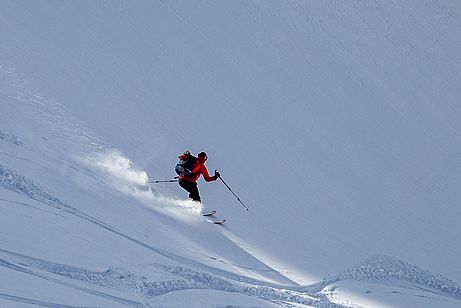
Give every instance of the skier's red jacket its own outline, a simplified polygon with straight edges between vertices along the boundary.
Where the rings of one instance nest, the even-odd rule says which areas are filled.
[[[218,179],[217,178],[216,176],[210,176],[206,167],[204,163],[205,163],[206,159],[201,157],[197,157],[197,159],[191,171],[194,176],[193,177],[183,176],[179,176],[179,179],[184,180],[191,182],[195,182],[199,179],[200,175],[203,175],[204,179],[208,182],[214,181]]]

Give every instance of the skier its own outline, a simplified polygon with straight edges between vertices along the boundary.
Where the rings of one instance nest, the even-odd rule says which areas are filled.
[[[215,170],[214,176],[210,176],[206,167],[205,164],[208,158],[205,152],[200,152],[195,158],[188,150],[185,153],[179,156],[179,158],[182,163],[178,164],[176,170],[179,175],[179,185],[189,193],[189,198],[197,202],[201,202],[201,198],[198,190],[197,181],[202,174],[206,182],[216,181],[220,176],[219,172]]]

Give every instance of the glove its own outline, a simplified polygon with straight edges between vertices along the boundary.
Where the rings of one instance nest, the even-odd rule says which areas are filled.
[[[217,180],[220,176],[220,173],[216,170],[215,169],[215,174],[214,175]]]

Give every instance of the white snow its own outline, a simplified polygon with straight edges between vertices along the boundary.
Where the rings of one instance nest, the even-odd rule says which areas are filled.
[[[459,305],[459,300],[440,295],[434,292],[430,289],[415,285],[402,284],[400,281],[391,281],[387,283],[363,282],[342,281],[326,287],[322,292],[334,303],[348,307],[427,307],[454,307]]]
[[[330,306],[377,307],[457,307],[461,305],[461,224],[461,103],[461,5],[459,1],[217,1],[1,1],[0,6],[0,307],[46,306],[249,307],[326,307]],[[199,182],[203,205],[186,200],[187,194],[176,183],[148,184],[153,180],[172,179],[178,154],[187,149],[195,153],[207,151],[210,174],[216,169],[251,210],[246,211],[222,183]],[[199,213],[207,209],[217,209],[216,219],[227,219],[222,227],[208,223]]]

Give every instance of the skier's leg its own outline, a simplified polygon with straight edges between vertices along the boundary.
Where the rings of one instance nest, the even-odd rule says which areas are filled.
[[[192,200],[197,202],[201,202],[201,199],[198,188],[197,183],[192,183],[195,185],[191,186],[191,190],[189,196]]]
[[[186,181],[184,180],[180,180],[179,183],[180,186],[188,192],[189,192],[189,198],[193,200],[194,201],[201,202],[201,200],[197,185],[197,183],[193,182]]]

